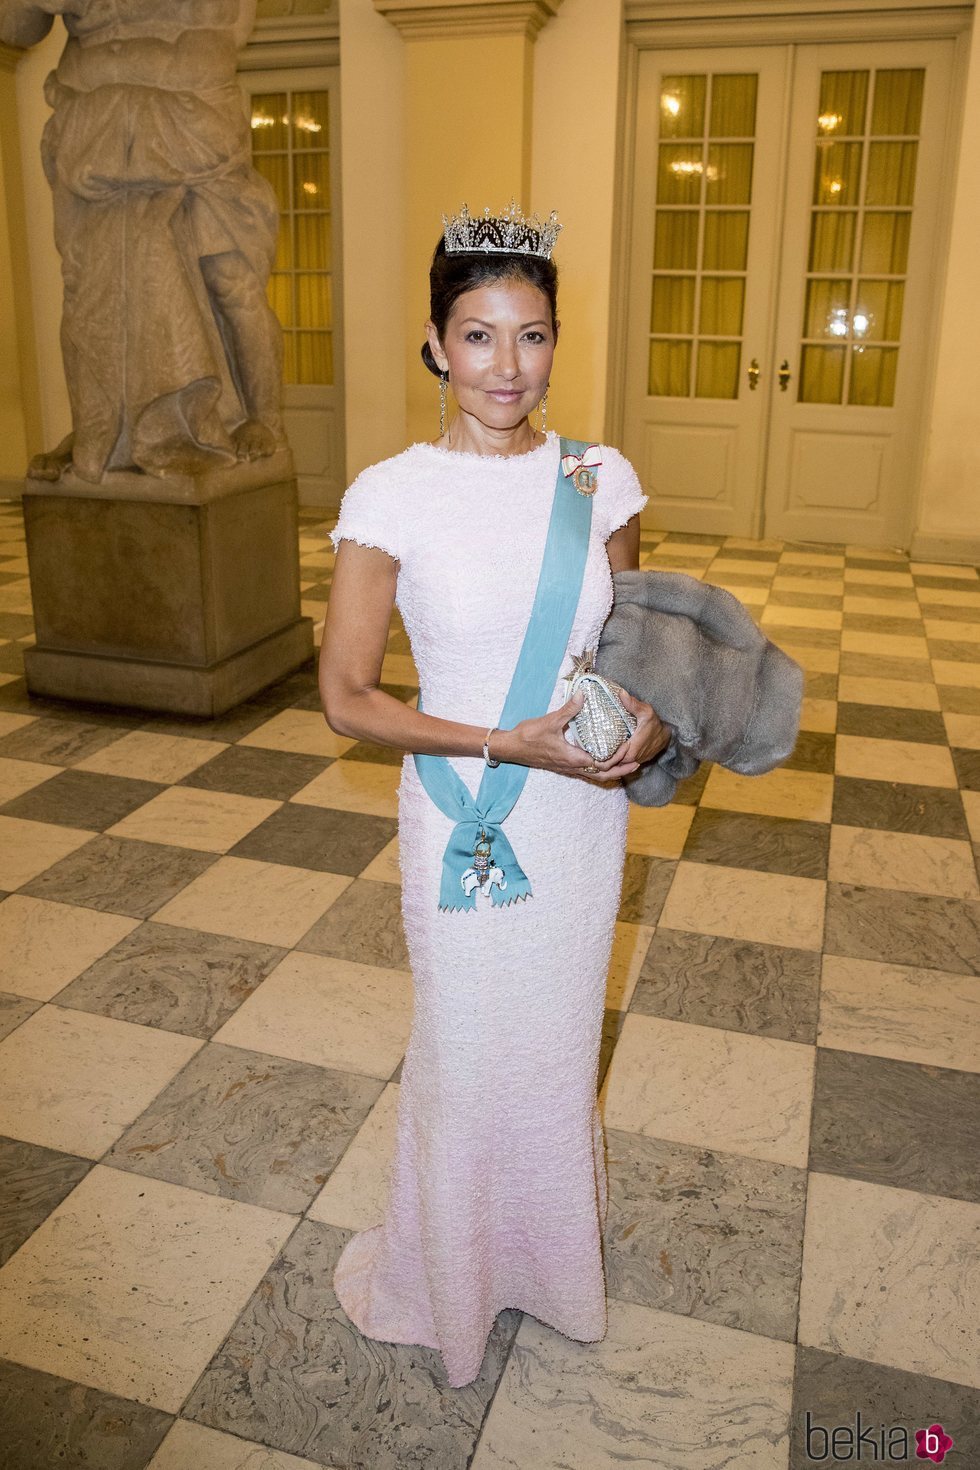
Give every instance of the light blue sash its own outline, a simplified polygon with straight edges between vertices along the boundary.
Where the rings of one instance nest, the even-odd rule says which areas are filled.
[[[546,713],[564,659],[582,585],[590,535],[593,495],[579,492],[561,464],[564,455],[585,453],[587,442],[562,438],[553,504],[535,598],[514,674],[498,723],[503,729]],[[492,846],[491,869],[501,870],[498,880],[489,884],[490,901],[499,906],[532,895],[531,885],[501,827],[523,790],[529,766],[506,762],[486,767],[475,799],[445,756],[414,753],[415,767],[429,795],[446,816],[457,820],[444,852],[438,908],[449,910],[475,908],[478,890],[474,873],[474,850],[482,833]],[[470,892],[463,888],[467,873]],[[422,711],[421,691],[417,706]]]

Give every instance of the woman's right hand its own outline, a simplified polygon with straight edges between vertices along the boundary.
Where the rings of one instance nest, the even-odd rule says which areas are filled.
[[[564,730],[582,707],[584,697],[579,692],[558,709],[541,716],[520,721],[512,728],[495,732],[490,745],[492,758],[610,785],[638,767],[639,763],[631,762],[621,766],[615,777],[606,777],[606,770],[619,764],[621,752],[627,740],[603,762],[596,761],[580,746],[565,740]]]

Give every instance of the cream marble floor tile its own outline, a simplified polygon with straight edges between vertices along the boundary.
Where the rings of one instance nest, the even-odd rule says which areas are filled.
[[[815,1054],[812,1046],[631,1013],[625,1019],[601,1092],[604,1125],[661,1139],[806,1168]]]
[[[830,822],[833,802],[833,775],[781,768],[759,776],[742,775],[713,765],[699,805],[754,814],[824,822]]]
[[[383,660],[381,677],[383,681],[410,686],[417,686],[419,681],[417,671],[412,657],[408,654],[387,654]]]
[[[0,1270],[0,1354],[16,1362],[176,1414],[296,1223],[292,1216],[97,1164]]]
[[[357,743],[354,739],[336,734],[327,724],[323,715],[316,711],[285,709],[240,739],[236,744],[325,757],[338,757]]]
[[[976,1037],[980,1028],[980,990],[976,976],[828,955],[823,958],[818,1045],[933,1066],[975,1071],[977,1063]]]
[[[904,586],[911,587],[915,586],[911,573],[905,570],[874,570],[862,568],[845,567],[843,574],[845,583],[859,583],[869,585],[894,586]]]
[[[734,579],[720,580],[712,575],[708,580],[711,584],[729,592],[734,596],[744,605],[749,608],[764,607],[768,599],[768,592],[766,587],[758,587],[740,584]]]
[[[839,678],[838,697],[841,702],[849,702],[938,711],[940,707],[938,693],[934,684],[918,681],[855,676],[843,674]]]
[[[917,595],[919,601],[926,610],[927,616],[929,605],[980,607],[980,590],[965,590],[951,589],[940,587],[919,586]]]
[[[4,561],[3,572],[7,575],[15,575],[22,572],[25,576],[29,574],[29,561],[25,554],[24,556],[14,557]]]
[[[798,1340],[801,1344],[980,1389],[980,1275],[976,1268],[980,1229],[980,1205],[817,1172],[810,1174],[807,1200]]]
[[[9,673],[0,673],[0,686],[15,682],[16,682],[19,676],[17,674]]]
[[[27,883],[50,866],[93,839],[94,833],[48,823],[32,821],[0,815],[0,889],[11,891]]]
[[[875,560],[885,562],[896,562],[904,564],[906,560],[906,553],[902,551],[882,548],[869,548],[850,544],[845,546],[845,552],[847,556],[859,558],[863,560]]]
[[[611,1470],[615,1466],[657,1470],[788,1470],[794,1346],[679,1314],[610,1299],[607,1335],[598,1344],[573,1342],[525,1314],[470,1463],[470,1470]]]
[[[147,1466],[147,1470],[321,1470],[314,1462],[240,1438],[233,1434],[221,1432],[188,1420],[177,1419]]]
[[[400,766],[371,762],[338,759],[293,795],[291,802],[397,818],[397,793],[401,772]]]
[[[630,1004],[644,959],[656,931],[653,925],[638,925],[618,920],[615,925],[607,983],[606,1005],[608,1009],[626,1010]]]
[[[980,663],[972,663],[949,660],[940,660],[932,659],[933,676],[937,684],[952,685],[961,687],[980,688]]]
[[[842,577],[811,577],[797,576],[787,573],[778,573],[773,579],[772,590],[776,592],[790,592],[838,596],[843,596],[844,584]]]
[[[828,881],[967,899],[980,898],[972,847],[969,842],[912,833],[867,829],[835,824],[831,827],[828,875]]]
[[[841,636],[841,648],[842,652],[926,659],[930,656],[926,639],[890,634],[844,629]]]
[[[314,600],[303,598],[300,605],[301,616],[311,618],[315,624],[322,624],[325,618],[327,603],[321,600]]]
[[[838,708],[837,701],[828,699],[804,698],[802,702],[801,717],[801,730],[834,734],[836,729]]]
[[[980,715],[945,713],[944,720],[950,745],[958,748],[975,750],[980,749]]]
[[[843,599],[843,613],[898,619],[922,619],[922,610],[915,601],[900,598],[874,597],[851,593],[846,593]]]
[[[175,783],[228,747],[226,743],[196,738],[134,730],[75,764],[75,769],[84,770],[163,783]]]
[[[793,552],[784,552],[780,560],[782,566],[806,566],[836,568],[843,568],[845,564],[845,557],[841,553]]]
[[[406,1049],[411,1029],[412,997],[410,973],[296,951],[284,959],[215,1034],[213,1040],[310,1063],[385,1079],[390,1077]]]
[[[973,567],[950,564],[942,564],[918,562],[911,562],[909,568],[910,572],[920,575],[930,575],[961,579],[967,582],[977,582],[977,570]]]
[[[34,788],[58,774],[60,767],[50,764],[0,757],[0,803],[5,803]]]
[[[401,1092],[400,1084],[390,1082],[384,1089],[337,1166],[309,1208],[308,1215],[312,1218],[347,1229],[359,1230],[370,1228],[383,1220],[387,1209],[390,1189],[390,1173],[395,1151],[398,1105]]]
[[[136,927],[140,920],[14,893],[0,907],[0,990],[46,1002]]]
[[[963,791],[961,795],[964,806],[968,826],[972,839],[976,842],[980,842],[980,792]]]
[[[721,561],[713,570],[729,579],[741,574],[757,577],[775,574],[779,563],[775,556],[772,561],[723,557]]]
[[[944,747],[925,743],[844,735],[838,735],[836,741],[835,768],[838,775],[911,784],[956,788],[957,781],[950,751]]]
[[[980,623],[963,622],[925,617],[924,625],[927,636],[934,640],[944,640],[955,642],[980,643]]]
[[[626,842],[627,851],[671,859],[680,857],[693,820],[696,808],[673,803],[665,807],[644,807],[631,802],[629,809]]]
[[[808,672],[821,673],[837,673],[840,665],[840,651],[836,648],[825,649],[796,644],[783,633],[778,636],[773,636],[773,641]]]
[[[198,1039],[93,1014],[49,1005],[37,1010],[0,1044],[0,1134],[93,1159],[100,1157],[204,1043]]]
[[[26,577],[23,582],[19,581],[5,585],[0,586],[0,610],[32,615],[33,611],[32,601],[29,590],[23,590],[29,586]]]
[[[695,564],[712,561],[717,552],[717,546],[692,543],[672,542],[668,541],[659,545],[654,551],[651,565],[656,565],[657,561],[665,557],[686,558]]]
[[[396,835],[361,872],[359,877],[401,885],[401,875],[398,839]]]
[[[771,551],[776,554],[775,560],[782,551],[784,543],[780,538],[759,538],[725,537],[723,544],[726,550],[735,550],[742,549],[746,550]]]
[[[19,714],[0,710],[0,738],[36,722],[37,716]]]
[[[767,627],[771,625],[786,627],[817,628],[832,630],[838,630],[842,628],[843,612],[834,609],[796,607],[771,603],[766,609],[761,620],[763,625]]]
[[[288,948],[296,943],[354,879],[348,876],[224,855],[153,915],[156,921]]]
[[[178,846],[200,851],[223,852],[239,841],[282,805],[279,801],[189,787],[171,786],[109,828],[107,834]]]
[[[822,942],[826,885],[820,880],[772,874],[723,866],[680,861],[660,917],[660,927],[819,951]]]

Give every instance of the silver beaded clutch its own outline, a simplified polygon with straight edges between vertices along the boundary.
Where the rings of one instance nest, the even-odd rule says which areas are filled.
[[[593,670],[593,652],[586,650],[581,654],[573,657],[573,673],[564,677],[568,687],[568,699],[580,691],[584,697],[583,705],[572,721],[577,741],[594,760],[605,760],[635,731],[637,720],[624,706],[618,695],[624,691]]]

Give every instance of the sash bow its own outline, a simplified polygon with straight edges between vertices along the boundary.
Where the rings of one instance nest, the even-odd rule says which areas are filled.
[[[599,467],[602,463],[599,444],[591,444],[581,454],[569,453],[563,455],[561,459],[561,467],[566,478],[575,474],[576,470],[585,467]]]

